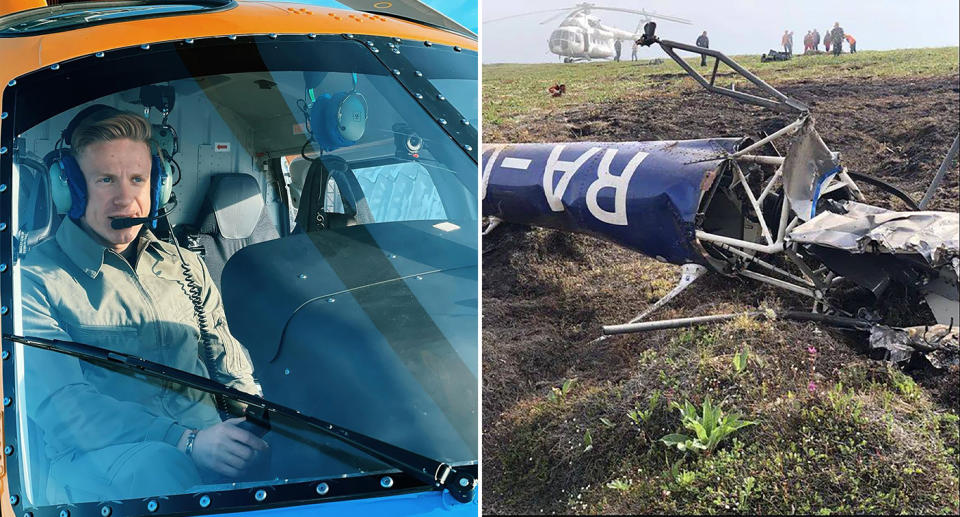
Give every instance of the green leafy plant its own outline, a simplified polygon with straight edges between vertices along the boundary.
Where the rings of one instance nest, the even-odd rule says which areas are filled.
[[[748,348],[744,348],[741,352],[733,357],[733,366],[735,374],[739,375],[746,369],[748,362]]]
[[[649,421],[659,402],[661,394],[660,390],[654,390],[652,393],[650,398],[647,403],[647,406],[644,410],[639,403],[635,405],[635,409],[627,413],[628,418],[638,426],[642,425],[641,422],[645,423]]]
[[[609,488],[622,491],[625,491],[629,489],[631,484],[629,481],[625,481],[621,479],[616,479],[608,483],[605,485]]]
[[[754,477],[750,476],[745,478],[745,485],[739,493],[739,507],[741,510],[746,509],[746,505],[748,497],[749,497],[756,485],[756,481]]]
[[[590,451],[593,447],[592,442],[593,442],[591,434],[589,427],[585,432],[583,442],[585,446],[584,452]]]
[[[681,487],[686,487],[690,485],[695,481],[697,477],[697,473],[693,471],[682,471],[675,478],[676,483]]]
[[[551,402],[562,401],[566,400],[566,395],[569,393],[573,386],[576,379],[572,378],[564,381],[561,387],[552,387],[551,392],[548,396],[548,398]]]
[[[713,451],[718,444],[737,430],[756,423],[752,421],[740,420],[739,415],[735,414],[724,415],[718,404],[714,406],[708,397],[702,404],[702,414],[698,414],[697,407],[686,400],[682,406],[674,401],[671,406],[679,410],[683,426],[696,434],[692,437],[684,434],[675,433],[664,436],[660,440],[668,446],[675,446],[682,451],[692,450]]]
[[[686,458],[685,456],[679,459],[672,464],[671,464],[665,459],[666,465],[669,466],[669,480],[676,482],[680,478],[681,474],[680,468],[683,464]]]

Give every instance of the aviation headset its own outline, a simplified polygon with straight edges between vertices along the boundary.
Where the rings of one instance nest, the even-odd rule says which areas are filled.
[[[310,124],[311,136],[323,151],[331,151],[341,147],[353,145],[363,136],[368,116],[368,105],[363,95],[357,89],[357,74],[353,73],[353,90],[331,94],[327,93],[319,96],[310,108]]]
[[[80,111],[70,122],[64,130],[56,149],[47,155],[44,160],[48,168],[52,197],[59,213],[65,213],[75,221],[82,217],[86,209],[87,195],[86,181],[72,150],[61,147],[60,142],[70,147],[72,137],[77,128],[104,120],[124,112],[102,104],[97,104]],[[164,152],[153,138],[149,142],[151,157],[150,192],[151,203],[149,217],[156,218],[160,207],[170,200],[172,189],[171,167],[168,159],[163,156]],[[156,228],[157,220],[150,221],[151,228]]]

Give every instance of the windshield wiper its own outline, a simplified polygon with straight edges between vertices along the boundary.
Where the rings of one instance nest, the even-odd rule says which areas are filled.
[[[437,490],[447,489],[456,500],[465,503],[472,501],[476,480],[471,474],[457,471],[450,465],[302,413],[296,410],[235,389],[213,380],[131,355],[77,342],[4,334],[3,339],[42,349],[60,353],[103,365],[134,371],[165,380],[171,380],[214,395],[220,395],[305,424],[350,445],[419,480]]]

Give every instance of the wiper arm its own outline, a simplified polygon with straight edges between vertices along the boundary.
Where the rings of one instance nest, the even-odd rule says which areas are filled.
[[[471,474],[458,472],[450,465],[302,413],[296,410],[227,386],[214,380],[131,355],[77,342],[4,334],[4,339],[41,349],[57,352],[95,363],[130,370],[163,380],[171,380],[211,394],[223,396],[300,422],[350,445],[419,480],[437,490],[448,489],[455,500],[465,503],[472,501],[476,480]]]

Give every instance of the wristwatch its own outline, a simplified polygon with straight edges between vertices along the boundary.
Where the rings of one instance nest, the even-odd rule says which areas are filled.
[[[187,456],[192,456],[193,447],[194,447],[195,440],[198,434],[198,429],[191,429],[187,437],[187,443],[186,441],[185,451],[184,451]]]

